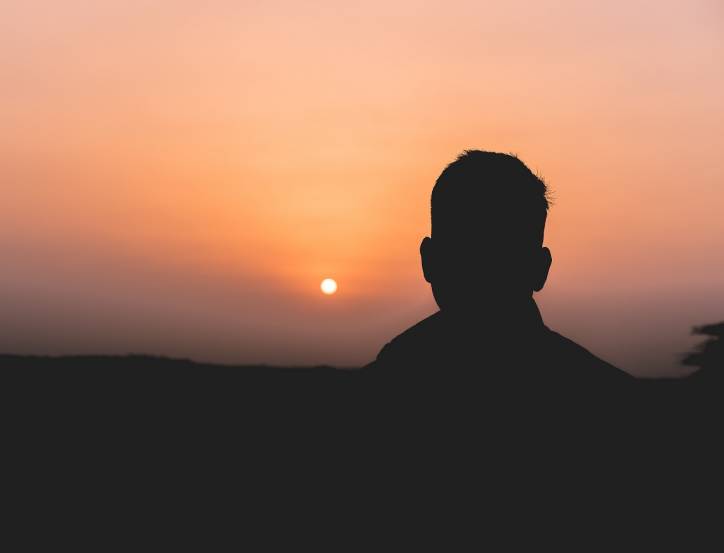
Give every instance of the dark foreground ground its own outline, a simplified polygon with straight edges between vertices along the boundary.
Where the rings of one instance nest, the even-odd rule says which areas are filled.
[[[116,452],[143,451],[162,455],[180,448],[187,459],[222,449],[229,455],[271,454],[278,461],[293,459],[295,463],[326,450],[328,462],[341,465],[370,454],[386,456],[393,451],[417,451],[426,459],[438,458],[461,448],[496,450],[495,443],[507,443],[507,447],[537,443],[546,449],[561,435],[569,445],[590,441],[601,446],[611,439],[627,439],[626,448],[635,448],[658,436],[665,443],[704,434],[711,443],[718,443],[724,419],[724,366],[710,354],[704,368],[681,380],[632,380],[624,386],[582,389],[564,382],[483,380],[458,383],[386,379],[384,372],[373,375],[364,370],[327,367],[295,368],[209,365],[183,360],[143,356],[118,356],[36,357],[1,355],[0,360],[0,405],[6,432],[30,446],[55,444],[53,455],[66,449],[100,451],[109,448]]]
[[[18,453],[29,452],[28,464],[81,456],[143,467],[161,460],[170,471],[178,463],[258,463],[257,470],[285,473],[308,470],[308,476],[383,467],[400,461],[413,470],[439,463],[463,470],[467,463],[486,462],[522,449],[514,462],[523,462],[529,455],[556,454],[566,450],[614,455],[619,463],[637,450],[655,444],[669,451],[663,455],[696,454],[692,440],[718,447],[724,416],[724,371],[711,364],[687,378],[672,380],[632,380],[623,387],[583,389],[561,383],[517,381],[474,381],[464,384],[386,380],[384,373],[373,375],[364,370],[327,367],[293,368],[206,365],[185,360],[140,356],[31,357],[0,355],[0,402],[6,437],[19,439]]]
[[[438,548],[447,550],[457,537],[486,534],[497,525],[479,510],[486,504],[494,513],[538,520],[560,502],[569,507],[565,528],[598,521],[603,525],[601,536],[631,524],[640,526],[641,506],[630,498],[637,495],[675,515],[716,498],[708,475],[720,471],[723,389],[717,363],[687,379],[666,381],[632,381],[628,389],[583,391],[564,386],[428,386],[371,377],[361,370],[219,366],[153,357],[28,357],[0,355],[0,412],[2,419],[3,496],[16,520],[29,524],[22,534],[26,544],[36,544],[50,532],[57,543],[84,543],[95,548],[112,544],[151,545],[138,535],[151,528],[159,537],[158,548],[171,537],[207,549],[218,539],[216,530],[193,532],[199,521],[228,528],[242,542],[255,531],[268,545],[289,539],[298,544],[330,540],[338,551],[362,544],[378,548],[373,536],[392,531],[399,536],[398,546],[427,542],[438,532]],[[505,535],[509,543],[532,533],[528,525]],[[689,498],[672,503],[672,495],[684,493]],[[591,504],[606,513],[591,517]],[[458,530],[437,532],[450,523]]]

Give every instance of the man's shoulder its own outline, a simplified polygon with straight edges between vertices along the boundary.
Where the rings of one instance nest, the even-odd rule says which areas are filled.
[[[435,333],[439,331],[440,327],[440,310],[415,324],[404,331],[392,339],[389,343],[398,346],[403,346],[417,342],[421,340],[427,340]]]
[[[399,361],[406,357],[423,355],[427,348],[424,346],[430,346],[436,335],[440,326],[440,312],[438,311],[410,327],[392,339],[383,346],[374,361],[366,366],[369,367],[381,362]]]
[[[633,377],[621,369],[598,357],[584,347],[570,339],[546,327],[547,340],[553,357],[560,366],[570,369],[581,375],[592,376],[611,381],[623,381],[632,380]]]

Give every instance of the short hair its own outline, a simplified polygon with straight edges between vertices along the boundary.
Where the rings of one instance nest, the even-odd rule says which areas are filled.
[[[442,171],[433,188],[431,199],[432,234],[445,234],[447,230],[464,224],[469,225],[482,218],[506,225],[506,233],[513,229],[517,235],[527,240],[534,240],[539,246],[542,242],[549,203],[548,189],[543,179],[536,175],[519,159],[514,155],[477,150],[466,150]]]

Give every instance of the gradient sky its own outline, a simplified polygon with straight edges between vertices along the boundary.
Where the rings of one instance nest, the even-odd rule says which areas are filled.
[[[698,341],[689,335],[691,325],[724,320],[724,5],[719,1],[527,2],[366,2],[344,7],[340,2],[139,1],[107,2],[7,1],[0,10],[0,190],[0,351],[20,353],[150,353],[236,363],[359,365],[372,359],[383,343],[436,308],[419,266],[418,243],[429,230],[429,194],[437,174],[466,147],[515,153],[546,180],[555,195],[545,239],[555,258],[548,285],[537,297],[547,324],[636,375],[676,373],[677,355]],[[318,283],[327,276],[339,281],[338,294],[322,296]]]

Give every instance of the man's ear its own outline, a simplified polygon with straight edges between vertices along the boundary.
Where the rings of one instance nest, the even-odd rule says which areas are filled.
[[[542,247],[540,251],[540,257],[536,269],[535,280],[533,284],[533,290],[537,292],[543,288],[547,279],[552,262],[552,256],[550,250],[546,247]]]
[[[433,246],[432,239],[429,237],[425,237],[420,244],[420,251],[422,267],[425,280],[431,283],[434,263]]]

